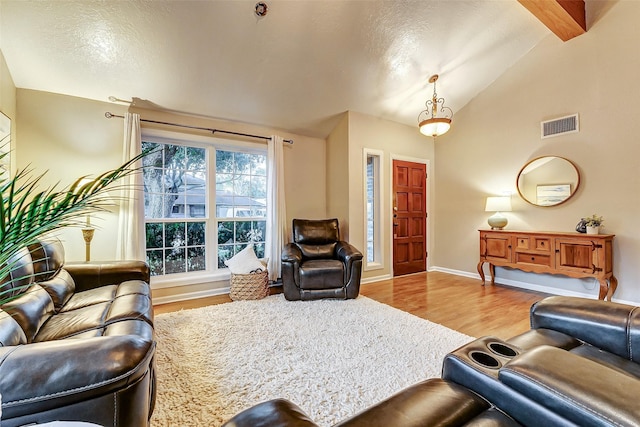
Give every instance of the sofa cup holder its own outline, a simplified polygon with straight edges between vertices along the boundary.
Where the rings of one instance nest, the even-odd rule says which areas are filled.
[[[512,358],[516,356],[518,352],[512,348],[502,343],[498,342],[490,342],[487,346],[491,352],[497,355],[507,358]]]
[[[481,351],[471,351],[469,354],[470,359],[482,366],[492,369],[499,369],[502,365],[500,361],[496,358],[488,353]]]

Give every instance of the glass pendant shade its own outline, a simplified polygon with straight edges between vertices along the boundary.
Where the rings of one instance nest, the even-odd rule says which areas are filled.
[[[451,124],[451,119],[445,118],[431,118],[423,121],[419,123],[419,129],[422,134],[429,136],[436,137],[442,135],[447,132],[450,128]]]

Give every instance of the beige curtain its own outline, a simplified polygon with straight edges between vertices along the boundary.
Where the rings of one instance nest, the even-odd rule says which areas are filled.
[[[121,192],[117,246],[117,258],[124,260],[145,260],[144,219],[144,199],[142,171],[130,175],[123,180]],[[124,120],[123,162],[127,161],[141,153],[142,146],[139,114],[131,113],[126,113]],[[133,167],[141,168],[141,161]]]
[[[286,210],[284,184],[283,138],[278,136],[272,136],[268,143],[267,170],[267,234],[266,239],[267,245],[265,252],[265,256],[269,258],[269,262],[268,267],[270,280],[274,281],[281,277],[281,269],[280,258],[282,249],[287,240],[286,232],[287,228],[286,219]]]

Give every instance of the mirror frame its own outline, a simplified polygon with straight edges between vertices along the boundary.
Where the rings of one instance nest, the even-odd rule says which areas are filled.
[[[532,205],[538,207],[546,208],[551,207],[555,207],[563,204],[575,196],[579,188],[581,180],[580,172],[578,168],[575,163],[568,159],[560,156],[549,155],[545,155],[529,160],[520,170],[517,176],[516,181],[516,187],[519,195],[523,200]],[[541,205],[534,203],[529,200],[523,195],[519,185],[520,178],[524,170],[534,162],[548,157],[561,159],[569,163],[573,167],[575,171],[577,176],[577,180],[574,188],[571,193],[567,198],[560,202],[552,205]]]

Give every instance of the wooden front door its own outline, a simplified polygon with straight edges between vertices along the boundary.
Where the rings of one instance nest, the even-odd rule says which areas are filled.
[[[426,165],[424,164],[397,160],[393,160],[393,192],[394,196],[393,217],[393,276],[408,274],[426,270]]]

